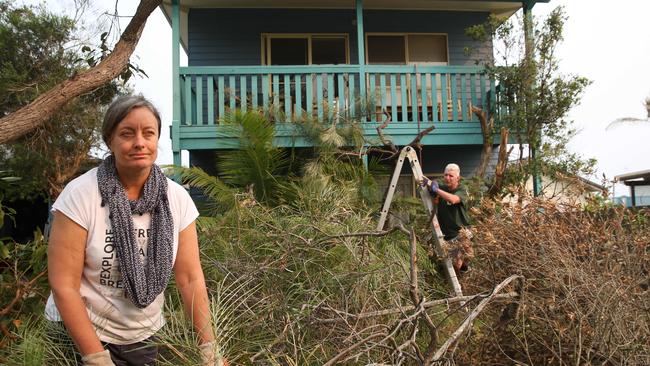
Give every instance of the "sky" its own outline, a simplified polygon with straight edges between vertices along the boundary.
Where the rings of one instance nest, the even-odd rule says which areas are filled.
[[[642,170],[650,169],[650,122],[622,124],[606,130],[611,121],[624,117],[646,119],[646,112],[642,102],[650,95],[650,28],[647,24],[647,17],[650,12],[650,1],[642,0],[551,0],[550,3],[538,3],[533,10],[534,17],[542,17],[558,6],[563,6],[568,17],[564,30],[564,40],[556,51],[560,61],[560,72],[588,77],[592,83],[586,90],[579,105],[571,110],[568,116],[573,122],[578,131],[569,144],[569,149],[587,158],[594,158],[598,160],[596,176],[590,178],[600,184],[604,175],[610,182],[616,175]],[[134,90],[148,98],[160,109],[163,121],[169,125],[172,115],[172,100],[171,27],[158,8],[149,18],[132,60],[147,72],[149,78],[136,78],[132,83]],[[86,12],[86,19],[90,19],[89,28],[109,19],[102,13],[114,11],[115,2],[111,1],[91,1],[91,6]],[[159,151],[158,163],[163,164],[173,163],[168,127],[163,129]],[[122,16],[134,15],[138,0],[120,0],[118,4],[118,13]],[[50,0],[45,2],[47,6],[62,9],[71,9],[72,0]],[[629,195],[627,188],[619,184],[614,189],[614,196]],[[122,30],[126,27],[129,17],[120,18]],[[186,65],[186,56],[181,54],[181,64]],[[188,158],[185,152],[182,161],[187,164]]]

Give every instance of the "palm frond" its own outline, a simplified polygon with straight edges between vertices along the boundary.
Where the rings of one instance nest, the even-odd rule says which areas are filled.
[[[169,167],[171,174],[178,175],[182,181],[190,186],[201,190],[208,199],[216,204],[217,206],[226,210],[230,209],[236,205],[236,197],[237,191],[227,185],[218,178],[207,173],[199,167],[181,167],[173,166]]]
[[[210,313],[216,341],[221,354],[233,364],[239,364],[238,356],[251,347],[249,338],[245,341],[236,335],[245,327],[255,327],[253,319],[257,307],[262,305],[262,299],[255,299],[254,296],[259,289],[259,285],[253,285],[251,280],[240,280],[227,277],[221,281],[208,283],[212,295],[211,300]],[[168,351],[161,354],[158,365],[193,365],[202,364],[198,347],[198,340],[192,326],[192,322],[179,305],[178,295],[171,295],[166,304],[167,324],[156,334],[156,342],[165,347]],[[253,347],[260,347],[264,344],[258,344]]]
[[[239,128],[240,146],[237,150],[223,152],[218,159],[218,168],[221,178],[227,183],[240,188],[250,188],[258,201],[272,204],[278,201],[277,195],[282,192],[282,185],[280,177],[287,171],[290,161],[288,156],[284,150],[273,146],[273,141],[275,134],[274,125],[261,114],[255,111],[250,111],[243,113],[238,111],[224,118],[226,124]]]

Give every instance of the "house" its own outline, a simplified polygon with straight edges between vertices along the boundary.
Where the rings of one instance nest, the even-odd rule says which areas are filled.
[[[419,132],[433,125],[436,129],[421,140],[424,147],[421,159],[425,174],[441,173],[446,163],[453,161],[459,164],[467,177],[478,164],[483,137],[478,120],[470,111],[471,105],[489,110],[495,99],[495,80],[489,80],[475,61],[478,57],[492,61],[492,42],[477,43],[465,35],[465,28],[484,22],[490,14],[510,16],[523,7],[528,15],[535,3],[544,3],[548,0],[266,0],[164,0],[161,6],[172,27],[173,57],[173,96],[172,146],[175,164],[180,164],[180,150],[189,150],[190,163],[210,171],[215,164],[215,153],[238,146],[237,135],[220,122],[230,110],[258,108],[274,113],[277,146],[309,149],[312,143],[301,135],[295,124],[306,116],[330,120],[357,113],[364,106],[358,100],[370,103],[370,112],[361,119],[365,137],[377,137],[376,127],[382,122],[384,110],[392,120],[383,132],[397,145],[409,144]],[[188,53],[188,67],[179,65],[180,46]],[[472,56],[465,53],[468,46],[476,50]]]
[[[523,201],[525,202],[534,196],[541,197],[560,206],[565,206],[569,207],[578,206],[583,206],[589,203],[594,197],[598,196],[604,198],[608,196],[608,191],[607,187],[576,175],[569,175],[556,173],[552,176],[541,174],[539,177],[539,191],[537,195],[534,194],[533,177],[529,177],[523,187],[525,191]],[[505,203],[514,203],[520,200],[519,194],[515,193],[518,190],[513,189],[511,194],[506,195],[501,201]]]
[[[615,176],[614,181],[622,183],[630,187],[630,201],[626,202],[626,206],[636,207],[643,206],[650,206],[650,170],[644,170],[642,171],[633,172]]]
[[[566,172],[553,167],[552,165],[541,164],[538,179],[538,191],[535,192],[533,176],[529,176],[523,186],[513,186],[505,189],[511,193],[505,196],[502,201],[510,203],[521,201],[526,201],[534,196],[542,198],[559,206],[583,206],[593,201],[594,197],[607,198],[609,195],[609,188],[601,184],[597,183],[573,173]],[[508,162],[508,171],[515,174],[519,171],[525,171],[530,162],[529,158],[520,160],[513,160]]]
[[[607,197],[608,191],[607,187],[576,175],[570,175],[557,173],[552,177],[545,175],[540,176],[540,196],[558,204],[581,205],[587,204],[591,198],[597,195],[603,197]],[[531,176],[527,181],[525,186],[527,192],[531,197],[533,194],[533,179]]]

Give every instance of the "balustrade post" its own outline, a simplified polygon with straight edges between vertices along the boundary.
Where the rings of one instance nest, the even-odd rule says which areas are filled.
[[[363,25],[363,7],[362,0],[356,0],[356,6],[357,38],[358,53],[359,75],[359,90],[362,103],[365,103],[366,95],[366,90],[365,57],[365,41]]]

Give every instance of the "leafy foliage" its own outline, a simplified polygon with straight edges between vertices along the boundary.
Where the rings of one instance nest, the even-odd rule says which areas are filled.
[[[233,150],[227,151],[219,155],[218,160],[220,175],[224,182],[236,187],[251,187],[255,199],[260,202],[273,204],[278,202],[278,195],[286,190],[281,178],[288,173],[289,159],[285,151],[273,145],[273,140],[275,133],[274,125],[261,114],[256,111],[243,112],[236,111],[225,118],[224,122],[239,131],[240,148]]]
[[[4,50],[0,56],[0,115],[7,115],[31,102],[42,92],[62,81],[72,77],[85,66],[79,61],[81,52],[69,46],[77,29],[72,19],[52,13],[44,7],[14,6],[10,1],[0,1],[0,47]],[[122,90],[118,83],[113,82],[93,92],[75,99],[44,124],[14,143],[0,146],[0,166],[22,178],[22,184],[15,186],[16,190],[7,192],[7,196],[17,199],[33,199],[37,197],[56,197],[62,189],[64,184],[72,177],[86,159],[89,151],[98,147],[100,126],[104,107]]]
[[[510,178],[515,181],[525,182],[532,173],[552,169],[566,173],[587,176],[593,173],[595,160],[583,158],[567,149],[567,143],[574,133],[573,122],[567,118],[568,111],[578,104],[585,89],[590,83],[586,78],[574,75],[564,75],[559,72],[559,63],[555,54],[557,46],[562,40],[563,26],[567,19],[562,8],[558,7],[545,19],[537,24],[529,24],[526,17],[517,21],[512,18],[507,20],[491,16],[486,23],[468,28],[466,34],[476,40],[484,41],[492,37],[497,45],[497,58],[494,62],[482,60],[476,61],[485,64],[488,75],[498,81],[497,103],[493,108],[502,124],[494,128],[508,127],[520,148],[518,160],[531,159],[531,163],[523,165],[526,170]],[[528,26],[533,30],[531,36],[535,42],[527,48],[523,29]],[[523,153],[525,144],[536,153],[527,156]]]
[[[22,332],[33,314],[42,314],[44,302],[48,289],[46,271],[46,253],[47,247],[45,239],[41,233],[37,230],[34,241],[24,244],[20,244],[6,238],[0,238],[0,328],[2,332],[0,339],[0,350],[13,340],[12,332]]]
[[[3,92],[0,102],[0,115],[5,115],[25,105],[35,98],[40,92],[48,89],[64,78],[70,75],[69,65],[73,64],[74,54],[66,49],[65,45],[69,40],[75,26],[70,18],[59,16],[48,11],[43,7],[36,8],[27,6],[15,7],[11,1],[4,0],[0,2],[0,47],[3,51],[0,55],[0,88]]]
[[[280,205],[273,208],[257,205],[230,211],[219,217],[215,226],[200,226],[203,267],[210,284],[234,278],[248,283],[247,288],[255,294],[233,314],[254,317],[254,321],[239,323],[237,334],[243,338],[233,337],[229,345],[240,350],[231,360],[235,363],[246,363],[252,357],[258,362],[276,364],[322,364],[346,344],[344,340],[347,330],[319,322],[319,318],[330,316],[329,309],[345,309],[350,312],[377,309],[408,300],[403,277],[397,274],[408,268],[408,253],[403,235],[396,234],[382,238],[338,238],[332,236],[366,230],[374,225],[371,213],[360,211],[342,197],[346,193],[333,189],[321,194],[330,199],[318,199],[306,195],[299,198],[308,202],[294,203],[294,207]],[[435,276],[435,271],[423,249],[419,256],[423,276]]]

